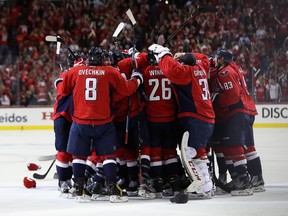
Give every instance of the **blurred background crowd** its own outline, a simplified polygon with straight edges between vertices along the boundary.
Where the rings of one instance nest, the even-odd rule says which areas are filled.
[[[126,23],[125,27],[118,37],[119,49],[128,49],[133,46],[133,37],[135,33],[137,41],[136,49],[144,52],[150,44],[156,43],[160,33],[167,38],[185,22],[198,5],[203,6],[215,7],[218,12],[200,14],[191,19],[185,26],[167,45],[173,53],[183,50],[184,40],[188,45],[188,52],[201,52],[212,56],[218,48],[229,48],[233,53],[236,61],[243,69],[249,90],[257,103],[288,103],[288,0],[282,0],[182,0],[136,0],[132,1],[122,0],[0,0],[0,105],[4,106],[19,105],[23,106],[38,105],[50,105],[54,103],[55,91],[53,83],[61,72],[60,63],[66,68],[67,49],[62,44],[60,57],[55,55],[56,43],[45,42],[45,35],[59,35],[73,51],[82,51],[86,54],[91,46],[101,46],[109,51],[115,47],[112,35],[118,25],[122,21]],[[125,13],[130,7],[138,24],[135,32]]]

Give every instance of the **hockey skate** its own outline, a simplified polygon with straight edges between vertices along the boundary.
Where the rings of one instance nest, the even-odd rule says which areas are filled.
[[[126,202],[128,201],[128,196],[125,190],[122,190],[117,184],[109,183],[108,186],[108,190],[107,192],[109,196],[109,200],[111,203],[115,203]]]
[[[168,198],[175,197],[173,196],[181,191],[181,181],[179,176],[177,175],[172,175],[168,177],[167,182],[163,187],[163,191],[162,196],[164,198]],[[190,184],[187,186],[188,187]],[[185,189],[187,188],[182,188]]]
[[[155,199],[156,197],[156,192],[154,188],[152,187],[152,183],[150,179],[144,178],[143,178],[138,190],[138,194],[139,196],[144,198],[147,199]]]
[[[224,185],[228,184],[227,183],[227,174],[220,174],[218,178],[218,181]],[[228,194],[227,192],[222,189],[218,186],[215,186],[215,190],[214,194],[217,195],[223,195]]]
[[[121,188],[123,189],[129,186],[129,180],[128,180],[124,178],[121,178],[117,180],[117,185]]]
[[[228,187],[231,188],[231,195],[234,196],[248,196],[253,195],[252,185],[250,180],[250,176],[248,174],[244,174],[242,175],[237,177],[227,184]]]
[[[128,197],[137,197],[138,195],[138,189],[139,185],[138,181],[130,181],[129,185],[128,186],[127,188],[126,186],[126,191],[128,195]]]
[[[84,178],[79,178],[77,179],[76,179],[74,183],[72,188],[68,191],[73,195],[71,196],[75,197],[76,202],[82,203],[85,202],[89,202],[90,200],[90,196],[87,196],[84,191],[84,180],[85,182]]]
[[[95,183],[94,181],[92,185],[91,196],[91,200],[94,201],[107,201],[109,200],[109,196],[106,189],[103,184],[100,183],[95,181]]]
[[[71,180],[68,180],[64,181],[59,181],[59,186],[58,190],[60,191],[60,197],[67,198],[73,198],[73,196],[70,192],[70,190],[72,187],[72,185]]]
[[[264,178],[263,180],[262,174],[259,174],[255,176],[251,176],[251,180],[252,188],[253,192],[264,192],[266,190],[264,186],[265,182],[264,184]]]
[[[158,178],[153,179],[153,187],[155,190],[157,199],[158,198],[162,198],[163,188],[163,179],[160,177],[156,177]]]

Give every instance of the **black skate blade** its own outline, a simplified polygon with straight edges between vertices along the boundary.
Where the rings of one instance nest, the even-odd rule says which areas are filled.
[[[170,198],[170,202],[174,203],[183,204],[187,203],[189,199],[189,198],[188,194],[186,194],[182,192],[179,193],[174,196],[175,197]]]

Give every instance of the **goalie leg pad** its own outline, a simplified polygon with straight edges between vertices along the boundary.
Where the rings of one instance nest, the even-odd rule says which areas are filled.
[[[211,191],[213,187],[213,183],[210,175],[209,172],[207,164],[210,161],[206,160],[198,159],[193,159],[191,156],[195,155],[194,158],[197,153],[195,149],[191,151],[194,148],[188,147],[189,132],[187,130],[183,135],[183,136],[181,144],[181,157],[185,168],[187,173],[193,182],[190,185],[187,189],[188,192],[205,193]]]

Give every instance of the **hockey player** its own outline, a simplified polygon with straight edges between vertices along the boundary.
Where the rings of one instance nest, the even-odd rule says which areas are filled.
[[[71,94],[66,96],[57,95],[56,99],[56,103],[54,105],[54,110],[52,118],[54,124],[55,140],[55,147],[57,151],[56,158],[56,168],[59,180],[58,184],[60,192],[61,192],[61,196],[66,197],[70,197],[69,191],[72,186],[71,182],[72,174],[72,168],[70,163],[72,162],[72,155],[67,152],[67,146],[69,134],[70,129],[72,122],[70,111],[71,101]],[[69,68],[85,65],[85,61],[86,59],[84,53],[78,52],[74,56],[69,53],[67,60],[67,64]],[[60,77],[63,77],[67,71],[64,71]]]
[[[110,202],[124,202],[129,200],[121,189],[116,183],[116,146],[118,141],[116,132],[112,121],[113,115],[111,109],[111,95],[112,91],[116,91],[128,96],[134,93],[137,88],[143,81],[142,75],[137,72],[132,73],[131,80],[125,80],[116,69],[109,66],[104,66],[105,51],[98,47],[93,47],[89,50],[88,57],[88,66],[81,66],[76,68],[72,68],[67,72],[63,78],[55,81],[55,85],[59,94],[63,96],[73,94],[73,112],[71,113],[73,122],[71,126],[68,143],[68,152],[73,155],[72,165],[75,182],[74,186],[76,197],[80,202],[83,197],[85,169],[86,167],[86,158],[90,155],[91,149],[95,148],[98,155],[103,157],[103,170],[108,191]]]
[[[253,133],[253,125],[255,117],[257,114],[255,104],[247,89],[243,74],[240,69],[232,60],[232,53],[226,49],[219,49],[216,54],[213,62],[216,68],[217,88],[221,90],[217,93],[213,94],[212,98],[217,118],[220,119],[221,128],[216,132],[220,133],[220,141],[225,159],[232,162],[234,168],[234,172],[231,176],[233,180],[227,185],[231,190],[231,195],[252,195],[254,191],[264,191],[264,181],[262,177],[262,171],[260,159],[255,148]]]
[[[118,146],[119,160],[123,162],[125,160],[128,168],[129,184],[126,189],[129,196],[140,196],[148,199],[152,199],[156,197],[156,194],[151,182],[150,173],[150,153],[151,151],[147,123],[143,108],[145,103],[142,98],[138,90],[137,92],[129,97],[125,97],[120,100],[115,99],[114,107],[116,112],[114,120],[120,139],[120,145]],[[129,78],[134,67],[141,71],[148,65],[146,58],[146,53],[137,53],[137,58],[126,58],[118,62],[117,65],[122,75],[129,79]],[[140,151],[140,174],[138,163],[139,153]],[[119,155],[122,151],[123,155]],[[118,173],[122,176],[124,174]]]
[[[145,106],[145,110],[148,126],[150,137],[151,147],[150,164],[151,176],[153,180],[153,186],[155,189],[158,197],[162,197],[163,188],[164,189],[163,197],[172,194],[186,188],[181,188],[182,180],[184,180],[184,171],[181,163],[179,164],[177,149],[179,130],[178,120],[177,118],[178,108],[175,95],[170,81],[159,68],[158,64],[155,60],[153,52],[148,51],[147,56],[147,60],[149,64],[142,72],[144,80],[143,87],[148,98]],[[164,188],[164,181],[166,183]]]
[[[213,131],[215,118],[209,91],[207,77],[207,73],[201,65],[197,64],[193,66],[185,64],[180,64],[177,60],[172,58],[172,55],[167,48],[157,44],[153,44],[147,49],[153,52],[160,69],[171,82],[175,91],[179,108],[178,117],[183,130],[189,132],[189,138],[185,144],[188,145],[180,148],[186,151],[181,153],[189,164],[186,164],[187,171],[189,175],[195,183],[192,182],[191,187],[188,188],[190,192],[207,195],[211,192],[213,185],[209,172],[207,164],[209,161],[206,152],[206,147],[209,139]]]

